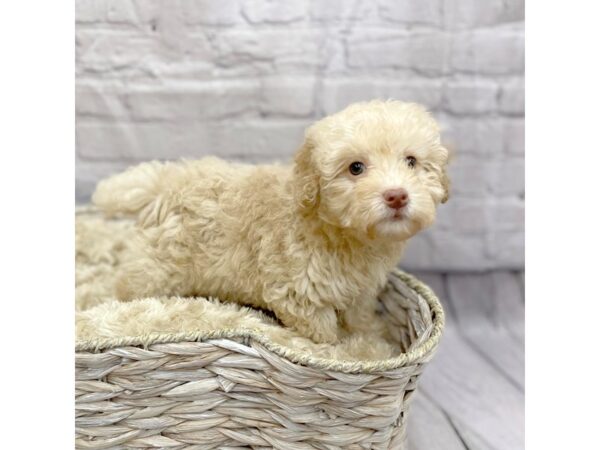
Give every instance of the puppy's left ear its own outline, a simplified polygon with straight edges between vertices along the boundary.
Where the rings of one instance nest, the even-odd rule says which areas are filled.
[[[294,196],[297,203],[305,214],[309,213],[317,207],[319,202],[319,175],[314,165],[313,158],[313,153],[314,145],[308,138],[296,154],[294,161]]]
[[[448,201],[450,193],[450,180],[447,171],[448,165],[450,161],[454,156],[454,149],[450,146],[442,147],[446,154],[446,160],[442,166],[442,169],[440,175],[440,181],[442,186],[444,190],[444,195],[440,203],[445,203]]]
[[[446,167],[445,166],[441,174],[441,183],[444,190],[444,195],[442,198],[441,203],[445,203],[448,201],[449,197],[450,185],[450,181],[448,176]]]

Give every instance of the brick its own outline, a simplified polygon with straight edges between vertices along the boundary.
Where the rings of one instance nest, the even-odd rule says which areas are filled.
[[[202,78],[209,78],[215,80],[220,79],[215,72],[215,62],[216,57],[215,52],[208,37],[205,33],[195,33],[192,35],[178,33],[173,29],[168,38],[162,37],[158,50],[150,59],[150,70],[155,73],[160,77],[163,74],[170,76],[181,76],[187,80],[200,78],[192,71],[197,71],[203,75]]]
[[[447,297],[446,299],[445,278],[446,278],[444,273],[429,271],[421,271],[417,272],[413,272],[412,275],[416,277],[434,291],[434,292],[442,302],[443,307],[446,311],[446,305]]]
[[[93,161],[87,161],[76,157],[75,166],[75,189],[76,203],[81,204],[89,202],[91,196],[94,191],[98,181],[109,176],[120,172],[126,169],[131,164],[126,161],[107,162]]]
[[[107,16],[107,5],[106,0],[77,0],[75,3],[75,17],[77,23],[92,23],[105,21]]]
[[[435,268],[439,270],[446,267],[452,270],[471,270],[475,268],[479,270],[483,270],[490,267],[489,261],[485,259],[485,248],[484,243],[479,235],[471,234],[458,234],[452,231],[433,230],[432,235],[432,247],[434,254]]]
[[[302,20],[306,17],[308,4],[304,1],[281,2],[273,0],[250,0],[243,3],[242,10],[244,16],[249,22],[254,24],[259,23],[271,23],[276,24],[289,23]]]
[[[523,156],[525,149],[525,121],[523,117],[519,119],[508,119],[504,121],[504,126],[503,130],[504,140],[503,150],[507,155]]]
[[[121,24],[143,24],[154,20],[158,17],[160,2],[157,0],[76,0],[76,19],[77,23],[97,23],[101,22]]]
[[[453,231],[446,231],[440,230],[434,225],[432,229],[426,231],[412,238],[408,245],[403,266],[415,270],[472,270],[476,268],[481,271],[491,266],[486,258],[484,241],[480,236],[471,234],[460,234]],[[417,238],[429,240],[429,247],[422,246],[421,251],[429,248],[430,255],[426,257],[415,255],[411,247]]]
[[[489,183],[490,188],[493,193],[500,196],[517,196],[524,197],[525,193],[524,178],[524,160],[521,158],[511,158],[495,162],[490,172]]]
[[[521,337],[521,341],[524,342],[524,296],[523,271],[518,268],[515,272],[511,266],[510,271],[495,271],[489,274],[493,281],[494,291],[494,299],[496,307],[494,313],[495,322],[502,325],[507,328],[514,331],[516,335]]]
[[[274,63],[282,65],[293,64],[306,68],[312,68],[322,65],[321,48],[325,40],[325,35],[317,30],[299,30],[293,33],[283,29],[268,29],[266,30],[233,30],[216,33],[214,37],[214,45],[218,53],[216,61],[219,65],[226,66],[252,65],[263,62],[270,66]]]
[[[411,102],[418,102],[433,110],[437,109],[441,103],[441,83],[437,81],[426,80],[420,81],[400,81],[384,79],[360,78],[353,77],[349,79],[343,79],[327,78],[323,80],[322,89],[322,94],[320,98],[324,112],[328,114],[333,113],[342,109],[351,103],[370,100],[375,98],[388,99],[394,99]]]
[[[75,181],[75,199],[76,205],[82,205],[90,202],[92,195],[99,180],[93,179],[88,178],[88,174],[82,173],[80,168],[78,170]]]
[[[523,199],[515,198],[509,198],[505,199],[495,199],[487,209],[489,212],[489,228],[496,231],[507,232],[519,232],[524,229],[525,207]]]
[[[488,235],[485,240],[486,257],[492,261],[493,268],[520,268],[524,267],[524,253],[525,249],[524,240],[524,235],[523,231],[515,232],[512,231],[508,232],[493,232]]]
[[[497,100],[498,88],[495,82],[476,80],[474,81],[459,81],[461,82],[452,81],[448,82],[444,89],[445,105],[445,109],[452,113],[459,114],[483,114],[491,112],[495,110],[497,106]]]
[[[322,47],[322,54],[325,61],[322,71],[323,74],[332,75],[344,74],[348,72],[347,68],[345,42],[341,39],[327,39]]]
[[[523,80],[520,78],[503,84],[500,91],[499,106],[500,112],[511,115],[523,115],[525,106],[525,98]]]
[[[470,155],[474,154],[484,156],[499,154],[504,150],[504,123],[502,119],[491,117],[487,118],[473,117],[440,116],[440,121],[442,128],[442,140],[449,147],[454,149],[457,157],[459,158],[463,155]]]
[[[520,27],[498,29],[487,29],[468,32],[458,33],[453,36],[452,46],[451,67],[459,72],[494,75],[522,74],[524,70],[524,34]]]
[[[503,268],[514,269],[522,268],[524,263],[524,234],[522,230],[488,232],[483,236],[478,233],[462,233],[457,230],[443,230],[437,222],[432,228],[416,235],[409,242],[403,259],[400,266],[410,270],[476,271],[488,270],[492,268]]]
[[[379,14],[384,20],[412,25],[415,24],[421,24],[438,26],[442,24],[442,0],[410,0],[406,1],[388,0],[379,0],[378,5]]]
[[[485,273],[474,273],[452,274],[448,275],[446,284],[449,296],[452,300],[460,326],[476,328],[483,325],[488,333],[491,325],[500,326],[523,333],[523,290],[519,283],[517,276],[507,271],[496,271]]]
[[[76,125],[76,148],[80,158],[103,161],[139,161],[151,159],[197,158],[208,155],[218,155],[225,158],[255,161],[288,160],[301,144],[304,131],[310,121],[254,121],[206,122],[193,125],[169,122],[123,123],[108,123],[79,120]]]
[[[486,255],[485,240],[478,235],[466,234],[459,234],[452,231],[443,231],[436,228],[434,223],[433,228],[418,234],[409,240],[404,257],[399,266],[409,270],[447,271],[452,270],[484,270],[490,268],[490,261]]]
[[[130,70],[138,73],[143,71],[149,58],[160,57],[161,50],[157,47],[157,43],[148,36],[126,33],[79,32],[76,35],[76,56],[79,69],[96,73],[101,72],[108,72],[111,78],[116,72]]]
[[[497,299],[493,280],[489,273],[463,273],[448,275],[446,284],[449,296],[452,300],[457,317],[458,323],[465,325],[476,325],[476,322],[482,322],[482,318],[491,318],[494,314],[496,301],[502,301],[501,299]]]
[[[130,113],[122,95],[122,88],[109,84],[91,84],[78,81],[76,84],[76,112],[78,117],[85,116],[99,117],[111,120],[130,120]]]
[[[518,198],[506,198],[496,199],[492,197],[476,198],[463,197],[458,195],[452,197],[448,203],[441,205],[438,209],[438,216],[435,223],[435,228],[444,231],[449,231],[458,234],[478,234],[482,236],[489,230],[504,232],[521,232],[524,228],[524,216],[525,212],[524,201]]]
[[[374,1],[366,0],[355,0],[351,1],[343,0],[329,0],[325,1],[319,0],[311,0],[309,14],[312,19],[316,21],[323,21],[328,22],[340,20],[346,20],[350,19],[363,21],[374,17],[376,12],[376,5]]]
[[[187,60],[177,63],[169,64],[158,62],[152,66],[151,71],[154,80],[168,78],[173,83],[178,83],[179,81],[196,80],[210,81],[217,79],[229,79],[233,78],[226,69],[216,68],[210,60]],[[236,71],[236,74],[241,74],[243,71]]]
[[[266,115],[274,115],[297,116],[299,117],[311,115],[314,111],[314,96],[316,84],[316,79],[313,77],[269,77],[262,80],[261,84],[260,101],[260,111]]]
[[[87,200],[97,180],[140,160],[194,158],[213,153],[231,159],[259,162],[289,159],[300,144],[305,127],[316,117],[338,111],[351,102],[379,98],[393,98],[421,103],[433,111],[443,127],[443,142],[456,152],[449,170],[452,184],[449,203],[440,206],[434,226],[411,239],[402,267],[426,270],[485,270],[497,267],[517,269],[523,266],[524,167],[523,0],[399,0],[310,0],[282,2],[271,0],[181,0],[167,4],[158,0],[77,0],[76,166],[76,191],[78,202]]]
[[[104,0],[107,5],[107,21],[115,23],[140,24],[148,23],[157,19],[159,12],[160,2],[157,0]],[[175,3],[171,8],[177,7]]]
[[[208,73],[212,70],[213,53],[209,42],[205,35],[197,35],[189,39],[183,39],[176,33],[165,32],[158,38],[144,32],[128,31],[124,32],[88,31],[77,31],[76,38],[76,54],[78,75],[86,74],[101,75],[103,80],[112,79],[126,79],[130,81],[134,78],[142,78],[155,81],[163,75],[191,77],[192,71]]]
[[[194,27],[186,26],[192,16],[185,8],[188,3],[175,2],[161,2],[160,12],[156,21],[151,28],[151,36],[156,43],[160,52],[156,55],[148,56],[158,56],[158,62],[164,66],[178,66],[182,63],[195,64],[197,65],[212,59],[213,51],[207,36],[208,28],[198,29]],[[210,18],[210,8],[206,7],[207,15],[202,14],[202,18]],[[194,6],[200,8],[204,3],[195,1]],[[218,4],[227,5],[225,1]]]
[[[181,6],[186,23],[190,24],[213,25],[223,26],[243,23],[243,18],[241,14],[240,0],[181,0]]]
[[[449,41],[443,32],[372,32],[356,31],[348,40],[348,63],[350,68],[367,69],[396,68],[413,69],[426,75],[441,75],[446,71],[449,54]]]
[[[488,218],[486,213],[488,210],[488,202],[486,198],[466,198],[458,196],[452,196],[450,201],[442,205],[438,208],[437,217],[434,227],[440,230],[453,232],[459,234],[469,233],[483,235],[487,229],[488,225]]]
[[[486,160],[458,155],[450,164],[448,170],[449,177],[451,181],[450,196],[459,196],[482,197],[487,196],[489,191],[489,179],[490,163]]]
[[[444,22],[446,27],[452,29],[460,29],[481,27],[500,24],[510,22],[524,22],[524,0],[487,0],[483,1],[479,0],[445,0],[444,15]]]
[[[258,81],[251,80],[243,81],[218,81],[199,83],[181,83],[171,86],[135,86],[123,94],[134,120],[145,121],[155,120],[174,121],[198,121],[231,117],[250,111],[257,111],[260,87]]]
[[[402,258],[399,265],[402,269],[411,271],[418,270],[435,270],[435,257],[431,240],[429,235],[430,231],[425,231],[416,235],[409,240]]]

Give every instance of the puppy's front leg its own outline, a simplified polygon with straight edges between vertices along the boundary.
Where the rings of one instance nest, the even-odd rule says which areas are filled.
[[[358,302],[345,310],[342,315],[342,321],[344,329],[351,333],[374,333],[382,336],[385,330],[385,325],[381,319],[377,316],[374,302]]]
[[[302,335],[308,337],[316,343],[336,343],[339,339],[339,331],[338,318],[334,307],[316,307],[311,304],[305,306],[294,302],[293,306],[287,301],[273,305],[273,310],[278,318],[287,326],[294,328]]]

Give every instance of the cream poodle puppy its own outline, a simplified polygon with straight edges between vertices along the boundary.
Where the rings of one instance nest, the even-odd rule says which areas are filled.
[[[127,265],[117,282],[116,293],[120,300],[162,295],[215,297],[272,311],[280,321],[318,343],[334,343],[346,332],[372,332],[377,325],[376,298],[390,270],[398,264],[407,239],[434,222],[437,205],[448,198],[447,151],[441,144],[439,128],[428,112],[420,105],[395,101],[373,101],[354,104],[315,123],[306,130],[304,142],[291,166],[234,164],[212,157],[194,161],[144,163],[100,182],[92,200],[109,215],[132,214],[138,218],[139,232],[135,246],[137,255]]]

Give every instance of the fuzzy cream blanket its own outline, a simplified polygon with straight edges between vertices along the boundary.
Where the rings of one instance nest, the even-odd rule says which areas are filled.
[[[316,344],[291,330],[283,327],[275,320],[263,312],[233,303],[222,303],[215,299],[166,297],[141,299],[128,302],[120,302],[114,299],[113,286],[120,267],[129,258],[128,245],[134,231],[132,222],[124,220],[106,220],[91,208],[81,208],[76,214],[76,337],[78,344],[97,342],[124,341],[160,334],[190,334],[199,335],[232,331],[247,330],[263,335],[272,342],[295,352],[321,358],[351,361],[369,361],[386,359],[399,355],[400,349],[378,336],[368,335],[355,335],[344,338],[337,344]]]

